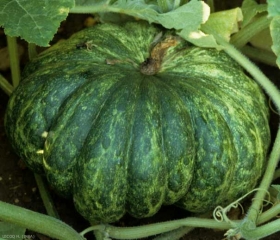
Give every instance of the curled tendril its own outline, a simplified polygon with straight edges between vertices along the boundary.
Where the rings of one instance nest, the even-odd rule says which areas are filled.
[[[240,200],[237,200],[226,207],[224,208],[220,206],[216,207],[214,211],[213,210],[213,215],[214,219],[218,222],[225,222],[229,223],[232,221],[227,217],[227,213],[233,208],[237,209],[236,208],[240,207],[242,211],[242,213],[244,213],[244,209],[242,205],[238,202]]]
[[[252,193],[257,191],[260,190],[267,192],[268,198],[268,200],[265,200],[266,204],[269,204],[270,200],[270,194],[267,190],[258,188],[256,188],[241,197],[235,201],[231,203],[227,206],[223,208],[224,207],[218,206],[216,207],[213,212],[213,218],[218,222],[224,222],[231,223],[232,221],[228,218],[227,213],[233,208],[235,208],[236,209],[239,205],[241,209],[243,214],[244,214],[244,209],[240,203],[241,199],[242,200]],[[254,200],[254,199],[255,198],[251,199]]]
[[[279,112],[277,110],[276,111],[272,105],[272,101],[270,97],[269,99],[269,107],[272,112],[279,116]]]
[[[223,222],[224,220],[224,216],[223,211],[224,213],[224,208],[220,207],[222,206],[217,206],[213,212],[213,216],[216,221],[219,222]]]

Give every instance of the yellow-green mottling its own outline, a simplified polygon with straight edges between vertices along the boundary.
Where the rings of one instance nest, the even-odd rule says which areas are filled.
[[[238,65],[223,52],[212,49],[202,49],[194,47],[182,40],[168,48],[161,62],[161,67],[157,73],[149,76],[140,72],[140,65],[148,59],[161,30],[153,26],[140,23],[129,23],[124,26],[109,24],[102,24],[82,31],[42,53],[26,67],[23,81],[11,96],[6,113],[5,122],[7,134],[15,150],[33,171],[46,175],[50,183],[60,194],[73,197],[76,208],[85,218],[92,222],[115,222],[127,212],[138,218],[150,216],[156,213],[163,204],[176,204],[188,210],[196,212],[204,212],[233,201],[254,188],[263,171],[270,140],[267,103],[262,92],[255,82],[245,75]],[[91,42],[91,48],[81,47],[86,42]]]

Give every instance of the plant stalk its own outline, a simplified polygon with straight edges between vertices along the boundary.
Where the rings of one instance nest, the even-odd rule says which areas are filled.
[[[275,220],[250,231],[246,231],[246,235],[242,235],[243,238],[248,239],[263,239],[263,238],[268,236],[279,231],[280,227],[280,219],[276,219],[278,220]]]
[[[36,49],[36,45],[33,43],[28,43],[28,52],[29,60],[31,60],[35,58],[36,58],[36,57],[38,54]]]
[[[215,220],[211,219],[207,219],[198,217],[191,217],[183,219],[170,221],[135,227],[117,227],[110,225],[98,225],[90,227],[86,229],[79,234],[83,235],[91,231],[95,231],[97,238],[102,240],[104,236],[116,239],[136,239],[148,237],[159,234],[154,240],[167,240],[171,239],[173,240],[178,239],[187,233],[191,231],[196,227],[202,228],[206,228],[223,230],[227,230],[234,226],[242,224],[243,220],[234,220],[230,223],[224,222],[219,222]],[[261,214],[260,215],[257,221],[257,225],[262,224],[270,220],[280,213],[280,204],[276,204],[276,205]],[[267,227],[269,228],[276,225],[271,225]],[[268,230],[271,231],[276,231],[274,230]]]
[[[14,88],[0,73],[0,88],[9,96],[10,96],[14,89]]]
[[[59,215],[54,206],[54,204],[50,195],[43,180],[41,176],[37,174],[34,174],[34,175],[42,200],[48,215],[58,219],[60,219]]]
[[[277,67],[276,60],[277,58],[275,54],[269,51],[261,49],[257,49],[257,48],[246,45],[245,46],[241,48],[241,52],[251,59],[258,62],[261,62],[268,65],[272,66]]]
[[[13,87],[17,87],[20,81],[20,65],[19,60],[18,47],[16,39],[16,37],[13,37],[7,36],[8,50],[9,51],[10,65],[12,77],[12,81]]]
[[[61,240],[84,240],[84,238],[80,235],[75,230],[65,223],[59,220],[49,216],[42,214],[20,207],[7,203],[0,201],[0,220],[7,222],[13,223],[36,232],[38,232],[53,238]]]
[[[157,0],[157,2],[163,14],[164,13],[165,13],[172,10],[172,7],[170,7],[171,2],[169,1],[171,0]]]
[[[278,214],[280,214],[280,203],[278,203],[266,211],[261,214],[258,218],[257,224],[260,225],[264,223],[269,221],[275,217],[277,217]]]
[[[179,240],[179,239],[193,230],[195,229],[192,227],[181,227],[177,229],[170,232],[165,233],[158,236],[153,239],[154,240],[168,240],[172,239],[173,240]]]
[[[137,239],[155,235],[168,232],[186,226],[194,228],[195,227],[200,227],[214,229],[219,229],[223,230],[228,229],[232,226],[228,223],[224,222],[218,222],[212,219],[208,219],[192,217],[188,218],[164,222],[151,224],[150,225],[135,227],[115,227],[107,224],[105,231],[111,238],[122,239]]]
[[[234,45],[236,48],[240,48],[246,45],[251,39],[251,38],[265,29],[268,28],[271,21],[271,19],[267,18],[267,15],[265,15],[258,18],[254,21],[251,23],[247,25],[234,35],[232,37],[230,41],[230,43]]]

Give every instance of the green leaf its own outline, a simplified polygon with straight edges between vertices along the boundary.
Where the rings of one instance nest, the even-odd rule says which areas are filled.
[[[126,14],[138,18],[145,20],[151,23],[158,23],[169,29],[182,29],[197,30],[202,23],[206,21],[210,13],[209,6],[202,1],[193,0],[186,4],[179,6],[179,1],[175,1],[172,6],[171,3],[173,1],[160,1],[138,0],[124,0],[106,1],[76,0],[76,5],[70,12],[77,13],[86,12],[90,10],[91,12],[104,13],[112,12]],[[164,12],[168,10],[168,12]]]
[[[250,23],[253,18],[259,13],[261,13],[267,11],[267,4],[258,4],[253,0],[246,0],[244,1],[243,1],[241,9],[243,14],[243,18],[244,18],[242,23],[242,27],[243,27]]]
[[[273,43],[272,48],[273,52],[275,53],[277,57],[277,61],[276,62],[279,68],[280,68],[280,16],[278,16],[273,18],[271,23],[270,26],[270,31]]]
[[[205,29],[209,28],[213,30],[220,35],[226,40],[229,41],[231,34],[238,31],[238,25],[241,20],[242,22],[242,13],[239,7],[234,9],[212,13],[206,23],[201,26],[202,32]],[[183,30],[178,34],[181,36],[196,45],[196,46],[221,49],[221,48],[217,43],[215,39],[212,35],[207,35],[200,31],[194,31],[189,33],[184,30]]]
[[[26,229],[17,225],[9,223],[4,222],[0,222],[0,237],[4,239],[23,239]]]
[[[172,29],[173,28],[177,30],[177,34],[188,41],[198,46],[205,47],[218,47],[214,38],[211,36],[206,35],[202,32],[199,29],[201,25],[206,22],[210,15],[210,7],[202,1],[193,0],[188,3],[179,7],[171,12],[166,13],[158,15],[157,21],[166,28]]]
[[[210,10],[209,6],[202,1],[193,0],[188,3],[179,7],[176,9],[170,12],[161,14],[158,15],[157,22],[164,26],[166,28],[171,29],[173,28],[178,30],[180,29],[184,29],[184,31],[188,31],[190,32],[199,29],[200,25],[205,22],[206,22],[210,14]]]
[[[59,26],[61,21],[65,20],[68,14],[70,9],[74,6],[74,0],[39,0],[41,1],[33,0],[0,0],[0,26],[4,27],[5,33],[11,36],[19,36],[25,40],[30,43],[34,43],[40,46],[48,46],[50,41],[53,37],[57,30]]]
[[[214,13],[211,14],[208,20],[203,26],[202,28],[206,26],[206,27],[210,26],[215,32],[220,34],[225,40],[229,41],[230,39],[231,34],[237,32],[238,28],[239,22],[241,22],[243,18],[242,13],[240,8],[234,8],[236,9],[225,10],[227,11],[222,11]]]
[[[149,4],[144,1],[146,0],[117,0],[112,6],[112,8],[117,8],[119,13],[124,13],[129,15],[135,17],[145,20],[151,23],[156,21],[159,9],[158,6],[157,6],[152,3]]]
[[[268,8],[268,14],[269,12],[268,17],[270,17],[279,16],[280,14],[280,1],[278,0],[267,0]]]
[[[157,17],[159,10],[160,12],[159,6],[156,5],[154,1],[142,0],[95,0],[97,1],[91,0],[75,0],[75,7],[70,10],[71,13],[97,13],[101,18],[101,22],[113,21],[117,23],[122,22],[126,20],[128,16],[145,20],[151,23],[154,22]]]
[[[197,31],[190,32],[190,33],[184,30],[182,30],[182,31],[178,33],[178,35],[195,45],[201,47],[212,48],[221,49],[219,45],[217,43],[215,39],[212,35],[208,35],[199,30]]]

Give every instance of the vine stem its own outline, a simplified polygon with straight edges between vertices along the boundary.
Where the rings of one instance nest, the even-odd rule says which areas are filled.
[[[46,185],[42,177],[39,175],[35,173],[34,172],[34,176],[39,190],[40,194],[42,200],[48,215],[58,219],[60,219],[59,215],[54,206],[54,204],[48,190],[47,189]]]
[[[36,58],[36,57],[38,54],[36,49],[36,45],[33,43],[28,43],[28,52],[29,60],[31,60],[35,58]]]
[[[170,0],[169,1],[163,0],[157,0],[158,5],[159,5],[162,12],[165,13],[171,10],[173,9],[169,6],[170,4]]]
[[[251,231],[246,232],[246,236],[243,235],[241,236],[246,238],[244,239],[261,239],[279,231],[280,227],[280,219],[276,219],[278,220],[275,220],[266,224],[266,225],[261,226]]]
[[[265,50],[253,47],[246,45],[239,50],[243,51],[241,52],[251,59],[255,60],[256,61],[261,62],[268,65],[272,66],[277,67],[276,61],[277,59],[276,55],[272,52]]]
[[[231,37],[230,43],[234,45],[236,48],[240,48],[246,45],[251,39],[251,38],[265,29],[268,28],[271,22],[271,19],[267,18],[267,15],[265,15],[259,17],[251,23],[247,25]]]
[[[243,220],[236,220],[229,222],[219,222],[213,219],[209,219],[197,217],[190,217],[183,219],[170,221],[135,227],[117,227],[110,225],[100,225],[92,226],[86,229],[79,234],[83,235],[91,231],[95,231],[99,237],[99,239],[103,239],[105,236],[116,239],[138,239],[148,237],[159,234],[163,234],[155,238],[154,240],[162,240],[177,239],[181,237],[188,232],[192,231],[194,227],[206,228],[223,230],[227,230],[234,226],[243,224]],[[257,220],[257,224],[262,224],[268,221],[280,213],[280,204],[277,204],[261,214]],[[279,222],[275,225],[265,224],[261,231],[258,230],[256,233],[265,232],[264,229],[279,225]],[[271,229],[267,232],[275,232],[275,230]]]
[[[258,190],[250,207],[247,215],[243,223],[240,228],[242,234],[246,239],[246,236],[250,231],[254,229],[253,225],[255,226],[261,207],[267,191],[272,181],[275,170],[277,166],[280,154],[280,133],[279,128],[277,134],[271,153],[268,160],[267,167],[259,187],[262,190]],[[278,110],[279,113],[280,109],[280,92],[266,76],[246,57],[241,53],[232,45],[228,43],[217,33],[209,27],[204,27],[203,31],[214,36],[218,43],[224,47],[224,51],[242,66],[246,70],[251,74],[253,78],[257,81],[268,94],[271,98]],[[254,236],[257,238],[259,236]]]
[[[13,87],[15,87],[19,84],[20,80],[20,70],[19,61],[18,48],[16,40],[16,37],[13,37],[7,36],[8,49],[9,53],[10,63],[12,78]]]
[[[65,223],[55,218],[42,214],[20,207],[7,203],[0,201],[0,220],[7,222],[13,223],[36,232],[38,232],[53,238],[61,240],[84,240],[84,238],[71,227]]]
[[[0,88],[9,96],[10,96],[14,89],[14,87],[9,83],[7,79],[5,79],[0,73]]]
[[[173,240],[177,240],[179,239],[190,232],[195,228],[192,227],[181,227],[177,229],[170,232],[165,233],[158,236],[153,239],[154,240],[168,240],[172,239]]]
[[[199,227],[219,229],[224,230],[229,229],[231,225],[225,222],[218,222],[212,219],[207,219],[192,217],[188,218],[164,222],[152,224],[144,226],[134,227],[116,227],[109,225],[106,226],[105,231],[110,237],[118,239],[137,239],[168,232],[185,226],[192,227]]]

